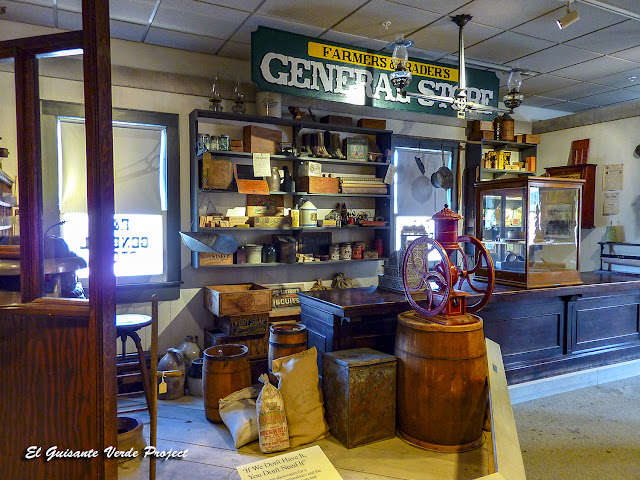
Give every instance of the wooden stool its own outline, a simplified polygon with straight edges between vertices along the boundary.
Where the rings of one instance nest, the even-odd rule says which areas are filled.
[[[152,317],[148,315],[138,314],[121,314],[116,316],[116,335],[121,339],[122,345],[122,358],[126,359],[126,341],[129,336],[134,342],[136,346],[144,390],[147,406],[151,412],[151,390],[152,386],[140,338],[137,331],[144,327],[151,325],[152,321]],[[130,409],[125,412],[135,411],[140,409]],[[118,413],[126,413],[122,411]]]

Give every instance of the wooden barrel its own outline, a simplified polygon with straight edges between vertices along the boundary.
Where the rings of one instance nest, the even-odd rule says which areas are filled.
[[[273,360],[279,358],[301,352],[307,350],[307,331],[305,326],[299,323],[281,323],[270,326],[269,346],[268,355],[268,371],[272,372],[272,364]]]
[[[228,395],[251,385],[251,379],[250,364],[248,356],[248,349],[245,345],[237,344],[223,344],[207,348],[204,352],[203,375],[203,397],[206,419],[216,424],[222,422],[218,409],[218,400]]]
[[[471,315],[473,322],[461,325],[442,325],[428,321],[414,311],[399,314],[394,355],[398,358],[397,371],[397,396],[398,428],[400,436],[412,444],[429,449],[445,451],[463,451],[475,448],[483,443],[483,423],[488,403],[487,362],[482,318]]]

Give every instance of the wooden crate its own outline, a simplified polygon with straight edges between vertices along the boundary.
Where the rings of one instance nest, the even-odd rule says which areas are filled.
[[[523,134],[523,139],[522,143],[533,144],[539,144],[540,142],[540,135],[538,134]]]
[[[233,163],[226,160],[212,158],[211,153],[207,152],[204,152],[202,162],[202,176],[201,181],[203,190],[214,189],[228,190],[232,185],[233,179]]]
[[[269,311],[262,313],[256,313],[244,315],[216,316],[215,321],[216,328],[225,334],[230,337],[238,337],[256,335],[262,335],[268,332]]]
[[[482,140],[493,140],[495,136],[494,131],[492,130],[482,130],[478,131],[474,131],[469,134],[468,139],[473,141]]]
[[[349,448],[379,440],[396,437],[396,357],[367,348],[324,352],[322,366],[322,377],[325,417],[333,435],[345,446]]]
[[[222,316],[255,313],[267,312],[271,310],[271,290],[261,285],[253,283],[249,284],[223,285],[204,286],[204,295],[205,307],[218,316]]]
[[[472,131],[492,131],[494,130],[493,123],[492,121],[478,120],[468,121],[468,127],[470,127]]]
[[[339,193],[339,178],[333,177],[301,176],[296,181],[296,189],[298,192],[317,193],[330,193],[335,194]]]
[[[233,264],[233,254],[207,253],[199,252],[199,265],[204,266],[227,265]]]
[[[205,349],[213,346],[225,344],[240,344],[244,345],[249,349],[248,356],[250,360],[261,358],[267,358],[268,354],[268,341],[269,333],[261,335],[257,335],[236,337],[232,337],[222,332],[214,330],[209,330],[205,329],[204,333],[205,333],[204,343]]]
[[[362,118],[357,121],[357,127],[379,129],[383,130],[386,129],[386,120],[376,119]]]
[[[245,152],[276,154],[278,148],[282,141],[282,131],[270,129],[253,125],[243,126],[243,147]]]

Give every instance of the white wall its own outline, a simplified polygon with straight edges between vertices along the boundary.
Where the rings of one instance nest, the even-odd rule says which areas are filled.
[[[545,172],[544,167],[567,165],[572,140],[590,139],[588,163],[598,164],[596,172],[595,217],[595,229],[582,229],[580,265],[581,271],[592,271],[600,267],[600,249],[597,242],[604,240],[605,230],[610,223],[623,226],[625,241],[629,243],[640,243],[640,188],[638,180],[640,176],[640,161],[633,153],[640,140],[640,117],[624,119],[560,130],[542,134],[538,149],[537,174],[541,176]],[[620,193],[620,214],[603,216],[603,200],[602,179],[605,164],[624,164],[624,188]]]

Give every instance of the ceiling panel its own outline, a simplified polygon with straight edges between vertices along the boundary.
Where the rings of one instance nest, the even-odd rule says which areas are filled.
[[[612,56],[640,63],[640,45],[632,48],[616,52]]]
[[[324,32],[323,28],[305,25],[280,19],[253,14],[248,19],[231,38],[232,41],[240,43],[251,44],[251,33],[256,30],[260,25],[295,33],[315,37]]]
[[[110,2],[110,18],[113,19],[133,23],[144,24],[146,25],[149,21],[154,8],[155,8],[156,0],[119,0]]]
[[[636,0],[605,0],[609,4],[621,8],[640,15],[640,3]]]
[[[427,10],[429,11],[446,15],[454,11],[463,5],[468,3],[471,0],[431,0],[427,2],[423,0],[393,0],[398,4],[410,6]]]
[[[252,12],[261,4],[263,0],[233,0],[233,2],[229,2],[229,0],[199,0],[208,3],[223,6],[230,7],[241,10],[245,11]]]
[[[275,17],[291,21],[329,29],[338,23],[355,10],[365,4],[368,0],[317,0],[306,2],[302,9],[299,0],[266,0],[256,13],[263,15]]]
[[[593,105],[590,105],[577,102],[568,101],[559,104],[553,105],[553,109],[562,111],[567,112],[574,113],[594,108]]]
[[[58,23],[58,27],[65,30],[82,30],[82,17],[81,13],[62,10],[58,10],[57,15]]]
[[[556,22],[565,14],[565,9],[562,7],[556,11],[544,15],[538,18],[533,19],[513,29],[513,31],[556,42],[561,43],[623,21],[626,18],[588,5],[572,3],[572,9],[576,9],[579,13],[581,19],[564,29],[559,29]]]
[[[465,49],[465,54],[470,58],[497,63],[505,63],[514,59],[522,57],[543,49],[553,46],[555,43],[507,31]]]
[[[222,40],[212,38],[203,36],[161,29],[156,27],[151,27],[145,39],[145,43],[163,46],[185,50],[210,54],[215,54],[222,44]]]
[[[637,65],[635,63],[607,56],[603,56],[592,60],[553,71],[556,75],[583,81],[586,81],[609,74],[621,72],[632,68]]]
[[[581,98],[579,103],[591,104],[595,106],[603,106],[639,99],[640,97],[640,91],[635,91],[628,89],[620,89],[587,97]]]
[[[514,67],[526,69],[543,73],[548,73],[561,68],[597,58],[599,55],[591,52],[563,45],[557,45],[550,48],[521,58],[510,62],[509,65]]]
[[[33,4],[28,4],[20,2],[16,2],[9,0],[3,0],[1,5],[6,7],[6,11],[2,17],[3,20],[32,24],[50,27],[54,27],[54,14],[53,9]]]
[[[133,24],[116,20],[110,20],[110,31],[111,37],[137,42],[141,42],[147,30],[147,25]]]
[[[218,55],[228,58],[232,58],[246,61],[250,61],[251,53],[251,49],[250,45],[234,42],[229,41],[222,47],[218,53]]]
[[[531,96],[524,99],[523,105],[534,107],[540,107],[538,108],[546,107],[557,104],[562,102],[564,100],[549,97],[539,96]]]
[[[570,41],[565,44],[603,54],[607,54],[637,46],[640,38],[640,22],[633,20],[628,20]]]
[[[227,39],[249,15],[248,13],[232,9],[191,0],[163,0],[157,10],[152,26],[162,30],[172,30],[196,35],[200,35],[222,39]]]
[[[329,30],[320,35],[320,38],[332,41],[369,49],[377,51],[385,50],[386,46],[388,42],[344,33],[331,30]],[[413,56],[413,52],[417,49],[410,49],[410,56]],[[391,54],[391,51],[387,52]]]
[[[614,87],[604,86],[582,82],[577,84],[561,88],[546,92],[547,96],[564,100],[577,100],[583,97],[603,93],[614,90]]]
[[[458,50],[458,27],[448,17],[444,17],[425,28],[407,37],[415,42],[415,46],[429,51],[440,52],[444,54],[456,53]],[[465,45],[471,45],[483,41],[502,32],[497,28],[481,25],[473,22],[469,22],[464,28],[464,37]]]
[[[559,8],[558,0],[476,0],[471,3],[460,8],[453,13],[454,15],[461,14],[471,14],[474,22],[503,29],[509,29],[522,23],[527,19],[534,18]]]
[[[591,81],[598,84],[610,86],[616,88],[621,88],[629,86],[637,86],[640,82],[640,67],[638,67],[633,69],[601,77],[595,78]]]
[[[371,0],[370,2],[336,25],[333,29],[339,31],[351,34],[388,41],[394,40],[397,34],[407,34],[437,20],[441,15],[407,6],[403,6],[384,0]],[[387,29],[380,25],[385,21],[391,21],[391,25]]]
[[[579,83],[578,81],[557,76],[550,74],[545,74],[534,77],[525,77],[523,80],[521,91],[525,96],[528,95],[541,94],[556,89]]]

